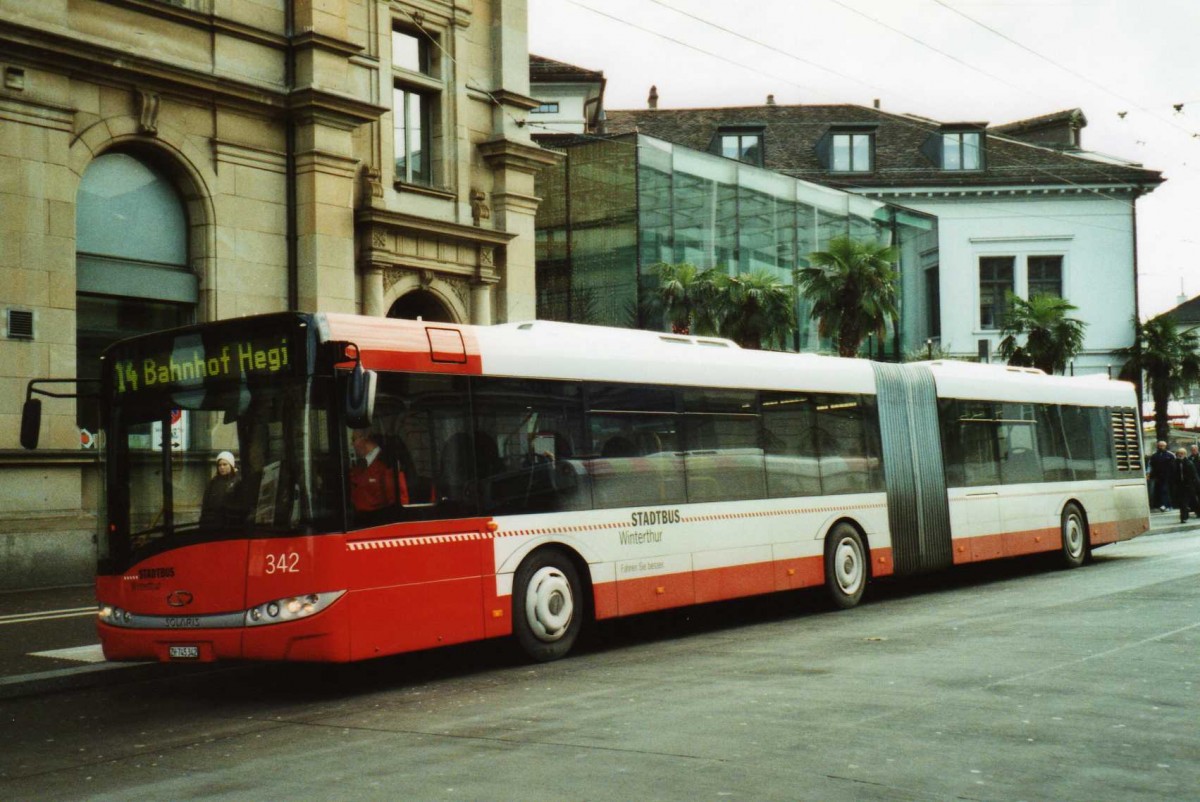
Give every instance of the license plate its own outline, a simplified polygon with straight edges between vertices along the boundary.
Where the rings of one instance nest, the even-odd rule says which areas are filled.
[[[199,647],[195,645],[174,645],[169,647],[168,652],[170,659],[182,659],[187,660],[200,658]]]

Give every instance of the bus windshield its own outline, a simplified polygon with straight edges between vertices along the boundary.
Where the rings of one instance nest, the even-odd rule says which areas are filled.
[[[106,512],[100,547],[100,572],[117,572],[161,550],[211,540],[327,531],[340,526],[341,496],[338,463],[330,444],[330,379],[309,375],[305,368],[305,333],[293,316],[288,326],[258,324],[252,329],[222,325],[140,338],[113,347],[106,356]]]

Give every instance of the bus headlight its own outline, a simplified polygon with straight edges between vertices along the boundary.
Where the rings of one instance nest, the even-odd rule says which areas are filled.
[[[248,610],[245,615],[245,626],[259,626],[297,620],[316,614],[327,608],[343,595],[345,591],[337,591],[300,595],[271,601]]]

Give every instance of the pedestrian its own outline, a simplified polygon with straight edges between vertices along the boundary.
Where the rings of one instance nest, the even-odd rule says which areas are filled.
[[[1151,507],[1156,507],[1161,511],[1165,512],[1171,507],[1170,484],[1170,469],[1173,465],[1175,459],[1167,448],[1167,442],[1159,440],[1156,445],[1156,451],[1148,458],[1149,478],[1151,485]]]
[[[1200,475],[1200,444],[1193,443],[1190,448],[1190,452],[1188,459],[1196,470],[1199,477]],[[1195,505],[1193,507],[1193,512],[1200,518],[1200,494],[1198,494]]]
[[[1181,523],[1187,521],[1190,510],[1196,506],[1197,497],[1200,496],[1200,476],[1197,472],[1196,468],[1188,458],[1187,450],[1181,447],[1177,450],[1175,463],[1170,470],[1170,478],[1172,489],[1172,494],[1179,509]]]
[[[237,472],[235,455],[229,451],[221,451],[216,458],[216,471],[208,483],[202,502],[200,521],[201,528],[214,529],[236,524],[238,516],[240,478]]]

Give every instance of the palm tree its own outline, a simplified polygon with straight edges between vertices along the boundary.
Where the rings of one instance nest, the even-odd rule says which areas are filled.
[[[898,316],[896,283],[900,274],[892,267],[899,255],[894,247],[871,241],[857,241],[846,235],[831,239],[827,250],[810,254],[811,266],[798,269],[795,275],[796,283],[811,304],[811,317],[818,321],[818,334],[834,339],[839,356],[852,357],[856,355],[868,333],[875,333],[881,340],[885,337],[888,323]]]
[[[791,287],[781,282],[777,276],[765,269],[733,276],[721,275],[715,276],[713,298],[720,336],[735,340],[742,348],[758,349],[768,346],[785,347],[787,334],[795,327],[796,318]]]
[[[716,275],[712,269],[701,269],[689,263],[659,263],[651,268],[658,278],[658,287],[651,295],[650,314],[662,314],[674,334],[696,333],[703,334],[715,334],[715,324],[711,313],[715,290],[714,282]]]
[[[1147,388],[1153,400],[1156,436],[1157,440],[1167,440],[1169,436],[1168,402],[1172,396],[1181,396],[1200,381],[1200,339],[1194,330],[1180,331],[1171,319],[1165,316],[1159,316],[1144,323],[1134,320],[1135,336],[1133,345],[1117,352],[1127,360],[1121,371],[1121,378],[1133,381],[1144,375]]]
[[[1037,367],[1047,374],[1064,372],[1068,363],[1083,349],[1085,322],[1066,316],[1077,308],[1061,297],[1048,294],[1038,294],[1027,300],[1009,293],[1007,310],[1001,332],[1004,336],[998,346],[998,354],[1011,365]],[[1024,344],[1019,343],[1024,336]]]

